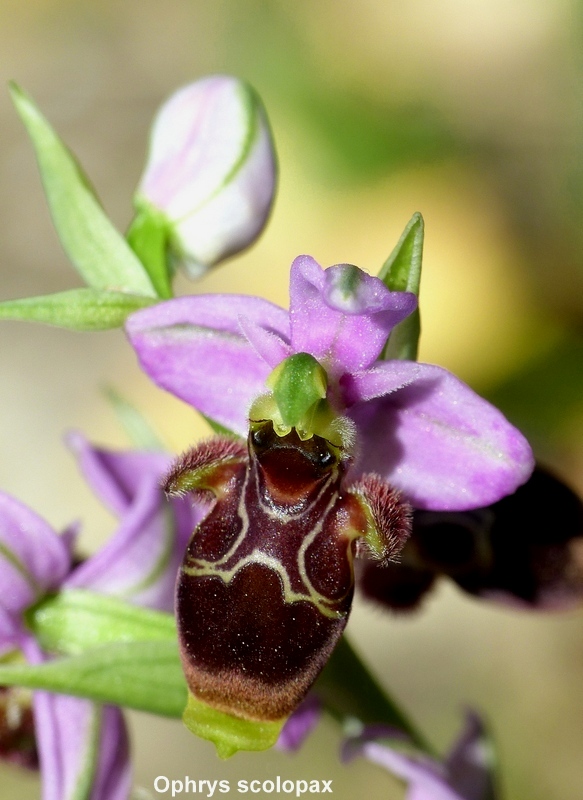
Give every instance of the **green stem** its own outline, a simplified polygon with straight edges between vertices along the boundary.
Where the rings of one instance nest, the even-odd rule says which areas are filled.
[[[131,248],[141,261],[149,276],[159,297],[163,299],[170,299],[173,295],[170,279],[170,273],[167,256],[168,234],[168,225],[162,215],[151,208],[138,206],[136,215],[126,234],[126,238]]]
[[[354,717],[364,724],[383,723],[395,727],[406,733],[417,747],[430,755],[435,755],[435,751],[395,702],[386,693],[365,665],[344,635],[337,646],[315,685],[315,691],[322,700],[327,711],[340,722]]]

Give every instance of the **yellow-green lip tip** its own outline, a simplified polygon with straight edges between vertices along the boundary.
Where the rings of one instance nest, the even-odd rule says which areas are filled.
[[[220,758],[225,759],[230,757],[239,751],[258,751],[265,750],[274,745],[278,738],[286,719],[271,721],[253,721],[239,718],[213,708],[196,698],[193,694],[189,692],[187,705],[183,715],[183,722],[190,731],[197,736],[213,742]]]

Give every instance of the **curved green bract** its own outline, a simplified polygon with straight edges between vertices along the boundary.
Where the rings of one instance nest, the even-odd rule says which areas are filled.
[[[183,721],[186,726],[193,734],[213,742],[220,758],[227,759],[239,751],[258,751],[265,750],[274,745],[278,738],[286,719],[261,722],[241,719],[214,709],[196,698],[189,692],[187,705],[183,715]]]
[[[407,291],[419,295],[424,237],[424,222],[421,214],[415,213],[407,225],[399,241],[384,264],[378,276],[391,291]],[[414,312],[393,328],[382,355],[383,360],[397,359],[416,360],[421,328],[419,306]]]

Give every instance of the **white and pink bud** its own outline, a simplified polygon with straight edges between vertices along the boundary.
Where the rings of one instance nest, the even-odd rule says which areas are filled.
[[[213,75],[186,86],[174,93],[159,110],[152,129],[148,159],[135,197],[137,210],[159,216],[167,229],[169,252],[173,260],[185,268],[195,278],[210,267],[246,248],[259,236],[266,222],[273,200],[277,173],[275,152],[266,113],[255,91],[245,83],[233,77]]]

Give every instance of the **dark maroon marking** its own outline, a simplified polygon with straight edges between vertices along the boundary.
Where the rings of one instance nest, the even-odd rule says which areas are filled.
[[[280,577],[266,566],[250,564],[241,569],[228,586],[218,577],[205,577],[192,580],[182,579],[179,583],[177,598],[182,655],[189,687],[195,695],[221,710],[256,719],[279,719],[291,713],[323,667],[345,626],[348,614],[335,619],[322,615],[312,603],[304,601],[289,603],[284,602]],[[183,612],[188,609],[188,620]]]
[[[39,761],[35,733],[31,696],[24,690],[17,687],[0,687],[0,761],[5,761],[32,770],[39,770]],[[18,705],[18,713],[15,715],[13,710],[9,711],[9,705]]]
[[[236,472],[230,476],[228,481],[221,488],[221,496],[213,506],[209,513],[196,529],[188,547],[185,559],[185,563],[195,562],[201,560],[214,562],[218,561],[226,554],[236,541],[241,529],[241,521],[238,516],[237,511],[248,468],[248,462],[246,460],[237,466]]]

